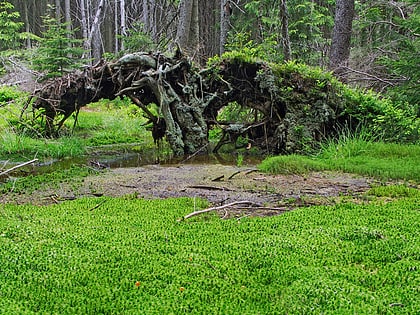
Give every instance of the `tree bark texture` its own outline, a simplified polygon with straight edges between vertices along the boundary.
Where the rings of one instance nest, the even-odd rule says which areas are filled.
[[[221,55],[225,52],[224,48],[227,40],[227,36],[229,29],[229,21],[232,9],[230,5],[229,0],[221,0],[220,15],[220,45],[219,43],[220,49],[219,54]]]
[[[199,49],[199,20],[198,13],[199,11],[198,0],[182,0],[180,4],[179,11],[179,19],[177,31],[176,40],[177,44],[189,55],[198,59],[197,53]]]
[[[280,7],[281,23],[282,21],[281,29],[283,52],[284,56],[284,60],[287,61],[291,60],[291,46],[290,42],[288,21],[289,17],[288,16],[288,12],[286,0],[281,0]]]
[[[334,71],[335,75],[341,76],[343,72],[341,67],[345,66],[349,58],[350,52],[351,39],[352,29],[352,24],[354,16],[355,4],[355,0],[336,0],[336,6],[334,24],[330,54],[329,68]]]

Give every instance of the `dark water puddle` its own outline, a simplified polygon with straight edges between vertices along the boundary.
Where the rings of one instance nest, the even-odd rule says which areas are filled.
[[[199,154],[190,156],[174,157],[169,154],[165,154],[153,149],[141,152],[137,150],[119,146],[107,146],[100,148],[95,148],[90,154],[77,157],[58,159],[45,160],[20,168],[0,177],[0,182],[5,181],[11,178],[22,177],[30,175],[38,175],[71,168],[73,166],[88,166],[97,169],[105,169],[122,168],[139,167],[147,165],[156,164],[163,166],[167,166],[183,164],[211,164],[234,165],[242,166],[243,165],[256,165],[262,160],[261,156],[255,156],[247,154],[239,154],[235,153],[229,154]],[[12,163],[7,161],[0,161],[0,165],[4,171],[22,163],[26,161]]]

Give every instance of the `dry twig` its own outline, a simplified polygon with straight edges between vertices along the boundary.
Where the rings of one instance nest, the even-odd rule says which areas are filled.
[[[38,161],[37,157],[36,159],[31,160],[15,166],[7,170],[0,173],[0,176],[5,175],[17,169],[33,163]]]
[[[251,201],[237,201],[225,205],[214,207],[207,208],[202,210],[195,211],[183,217],[181,220],[185,220],[191,217],[201,214],[209,212],[214,211],[220,210],[235,206],[240,205],[248,204],[251,205],[255,205],[255,203]]]

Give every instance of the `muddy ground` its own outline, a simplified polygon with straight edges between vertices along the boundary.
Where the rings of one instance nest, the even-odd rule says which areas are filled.
[[[61,183],[58,188],[49,188],[32,193],[18,196],[12,194],[1,196],[0,202],[43,204],[51,204],[88,196],[128,196],[132,198],[146,198],[197,197],[207,199],[211,206],[219,206],[238,201],[248,201],[251,203],[238,207],[230,207],[221,211],[221,215],[226,216],[261,215],[273,215],[292,210],[297,207],[309,205],[332,204],[345,201],[359,202],[363,199],[361,194],[370,188],[371,180],[355,175],[331,172],[313,173],[305,175],[270,175],[260,172],[253,166],[236,167],[231,165],[211,164],[202,165],[190,164],[169,165],[171,166],[151,165],[142,167],[107,169],[96,175],[92,175],[77,183],[71,182]]]

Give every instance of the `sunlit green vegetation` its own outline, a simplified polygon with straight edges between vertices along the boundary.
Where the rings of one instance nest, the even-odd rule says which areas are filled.
[[[104,145],[127,143],[138,143],[144,151],[154,146],[151,136],[144,125],[147,121],[137,107],[126,100],[103,101],[88,106],[82,109],[77,118],[77,122],[74,129],[75,117],[69,118],[60,132],[60,138],[47,139],[41,136],[43,126],[42,121],[38,119],[39,124],[33,123],[32,112],[26,111],[21,119],[21,110],[25,101],[26,95],[7,88],[2,88],[0,93],[5,99],[4,106],[0,106],[0,159],[11,159],[32,158],[36,157],[41,159],[50,158],[58,158],[79,156],[85,154],[89,148]],[[15,103],[10,103],[13,99]]]
[[[261,170],[273,173],[302,174],[326,170],[349,172],[378,178],[385,182],[393,179],[406,180],[397,185],[377,184],[360,198],[362,204],[339,202],[334,206],[321,206],[301,208],[276,217],[221,220],[214,213],[182,221],[176,220],[192,211],[208,206],[206,201],[194,199],[143,200],[134,195],[117,198],[85,198],[49,206],[0,204],[0,314],[131,314],[140,312],[146,314],[377,314],[381,313],[414,314],[420,309],[419,290],[420,250],[420,191],[416,188],[420,179],[420,145],[384,142],[364,131],[345,131],[339,138],[322,141],[317,152],[307,151],[308,155],[292,155],[267,158],[260,166]],[[90,148],[112,144],[136,142],[144,151],[154,145],[144,125],[146,120],[138,109],[125,100],[105,101],[89,105],[81,111],[74,129],[74,117],[68,120],[57,139],[46,139],[39,136],[41,126],[29,124],[30,115],[26,112],[21,121],[20,114],[25,96],[12,89],[2,88],[0,103],[0,159],[73,157],[85,154]],[[71,181],[75,186],[94,171],[87,167],[73,167],[50,173],[30,176],[1,184],[0,193],[25,194],[47,187],[56,188],[63,182]],[[396,132],[409,125],[402,112],[391,111],[381,125],[389,133],[392,122],[387,120],[393,112],[403,115],[398,120]],[[403,135],[405,142],[415,136],[415,132]],[[244,156],[240,152],[236,162],[238,166],[242,164]]]
[[[33,175],[24,176],[13,180],[8,181],[0,185],[0,194],[14,193],[17,199],[20,194],[30,194],[40,189],[47,189],[45,188],[55,189],[59,188],[60,184],[71,182],[72,188],[77,189],[77,187],[84,178],[90,175],[100,173],[96,170],[87,166],[71,165],[69,168]]]
[[[340,314],[357,313],[370,314],[385,313],[414,314],[419,309],[420,227],[418,208],[420,199],[418,191],[413,199],[401,198],[393,203],[362,205],[343,204],[332,207],[316,207],[300,209],[277,217],[234,220],[221,220],[216,216],[198,217],[189,221],[176,222],[178,218],[206,204],[188,199],[147,201],[128,198],[106,199],[86,199],[45,207],[3,205],[0,209],[0,254],[1,273],[0,306],[3,314],[59,313],[64,314],[124,314],[140,312],[147,314],[286,314],[321,313]]]
[[[420,165],[419,161],[420,153],[420,146],[412,144],[405,145],[392,143],[375,142],[356,135],[352,136],[346,135],[337,140],[330,140],[321,145],[320,152],[312,156],[304,156],[294,155],[270,157],[264,160],[260,165],[260,169],[266,172],[272,173],[285,174],[289,173],[300,174],[312,171],[335,170],[386,179],[400,179],[420,181]]]

